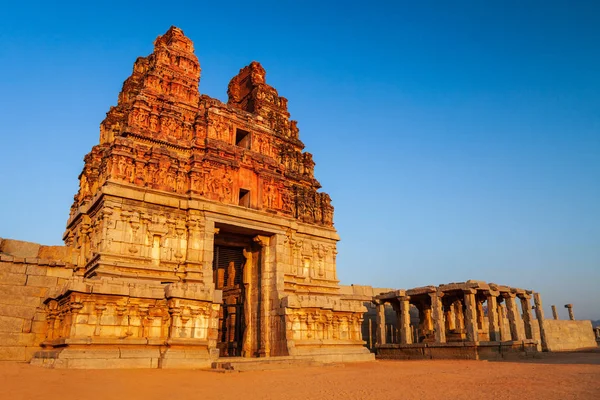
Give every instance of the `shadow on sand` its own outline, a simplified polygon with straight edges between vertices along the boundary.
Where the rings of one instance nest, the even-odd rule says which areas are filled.
[[[583,364],[600,365],[600,346],[599,348],[583,349],[585,350],[563,352],[543,353],[538,353],[535,358],[519,359],[514,359],[494,361],[492,362],[508,362],[527,363],[550,364]]]

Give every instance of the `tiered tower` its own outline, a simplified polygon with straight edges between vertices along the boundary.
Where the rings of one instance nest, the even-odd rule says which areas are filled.
[[[111,107],[100,127],[100,143],[87,155],[64,238],[67,245],[77,250],[79,277],[47,301],[52,325],[46,347],[63,349],[62,356],[54,350],[54,359],[66,359],[81,350],[83,343],[120,349],[134,347],[148,352],[151,362],[165,366],[199,366],[219,356],[322,356],[337,359],[367,359],[371,356],[363,346],[360,330],[364,308],[360,302],[341,299],[335,264],[337,235],[333,225],[333,209],[329,195],[319,192],[311,153],[304,152],[295,121],[290,120],[286,99],[265,82],[265,69],[254,61],[229,82],[227,104],[199,93],[200,66],[191,41],[174,26],[156,40],[153,54],[136,59],[132,75],[125,81],[116,107]]]

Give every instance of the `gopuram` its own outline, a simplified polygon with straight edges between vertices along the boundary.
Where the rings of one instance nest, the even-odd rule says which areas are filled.
[[[40,363],[85,364],[84,351],[91,367],[103,352],[117,351],[131,355],[117,360],[125,366],[196,367],[206,366],[219,357],[321,356],[334,360],[372,360],[360,335],[364,308],[362,302],[342,299],[336,273],[336,243],[339,239],[333,226],[333,209],[329,195],[318,191],[321,186],[313,174],[315,164],[299,138],[299,131],[287,109],[287,100],[265,81],[265,69],[256,61],[244,68],[229,82],[227,104],[199,93],[200,67],[191,42],[180,29],[173,27],[156,39],[153,54],[136,59],[131,76],[125,81],[116,106],[111,107],[100,127],[100,141],[85,158],[79,191],[75,196],[64,237],[65,244],[75,252],[76,276],[45,300],[51,322],[42,350],[35,356]]]

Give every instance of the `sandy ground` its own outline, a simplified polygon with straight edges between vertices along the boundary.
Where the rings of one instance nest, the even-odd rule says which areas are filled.
[[[553,355],[532,361],[519,362],[451,361],[381,361],[329,367],[296,368],[283,370],[224,373],[182,370],[55,370],[33,367],[26,364],[0,363],[0,399],[62,399],[144,399],[148,400],[227,399],[243,400],[250,399],[443,399],[600,399],[600,352]]]

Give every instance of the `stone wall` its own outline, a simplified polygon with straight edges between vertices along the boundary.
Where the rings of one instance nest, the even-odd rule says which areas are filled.
[[[42,246],[38,244],[0,238],[0,360],[7,361],[29,361],[34,353],[40,349],[39,345],[45,338],[47,327],[46,315],[43,303],[48,294],[49,290],[65,284],[73,274],[73,266],[68,262],[70,254],[66,248],[58,246]]]
[[[591,323],[589,320],[559,320],[545,319],[545,327],[549,351],[565,351],[597,347]]]

